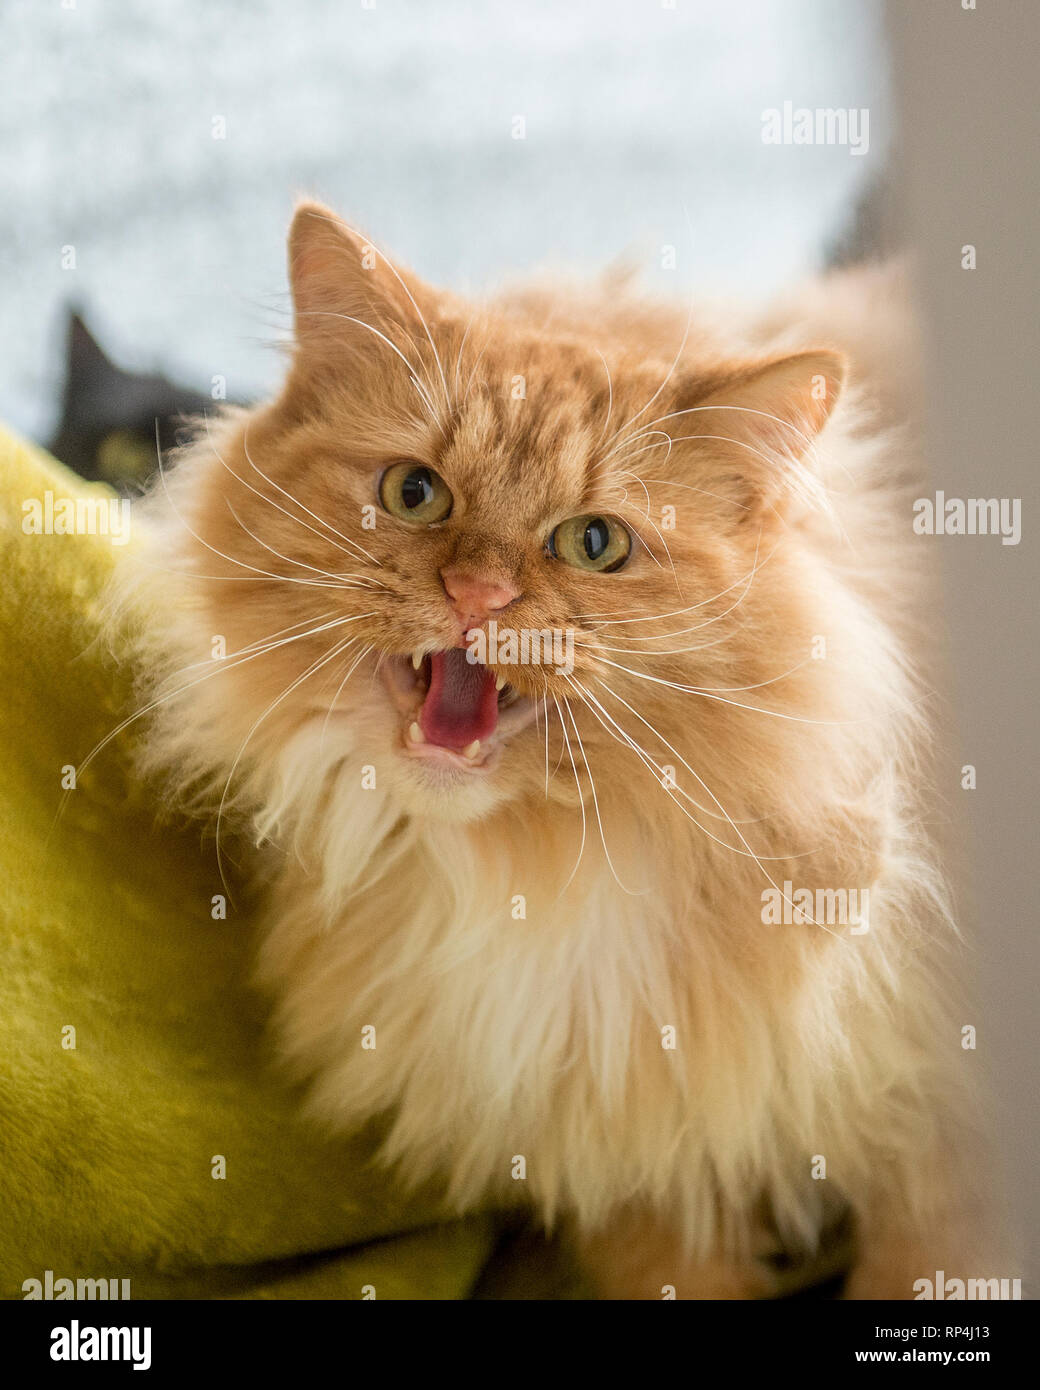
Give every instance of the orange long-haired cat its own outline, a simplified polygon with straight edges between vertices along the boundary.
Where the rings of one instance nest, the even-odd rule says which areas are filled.
[[[406,1180],[443,1179],[451,1209],[526,1202],[545,1225],[566,1229],[603,1297],[758,1297],[778,1290],[778,1251],[809,1266],[842,1211],[856,1233],[849,1296],[911,1298],[918,1278],[996,1275],[975,1196],[976,1117],[943,881],[919,824],[928,732],[916,663],[925,637],[909,506],[917,472],[909,318],[897,272],[867,268],[829,277],[756,321],[644,303],[624,286],[530,289],[476,305],[422,283],[317,204],[301,205],[289,235],[296,337],[288,379],[274,402],[209,421],[145,504],[150,543],[126,570],[142,615],[141,671],[157,712],[143,755],[177,799],[252,828],[267,885],[258,974],[275,999],[274,1029],[284,1058],[309,1084],[310,1110],[345,1132],[387,1116],[384,1156]],[[218,635],[227,655],[206,669]]]

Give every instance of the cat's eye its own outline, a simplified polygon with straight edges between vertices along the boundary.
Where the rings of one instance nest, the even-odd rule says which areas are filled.
[[[420,464],[406,462],[391,466],[383,473],[379,486],[379,498],[384,508],[393,516],[415,524],[430,525],[443,520],[451,513],[454,498],[446,483],[435,471]]]
[[[612,572],[622,567],[629,557],[632,537],[626,527],[615,518],[595,515],[585,515],[568,519],[556,527],[549,539],[547,548],[550,554],[577,568],[602,573]]]
[[[127,429],[119,429],[106,434],[97,447],[95,460],[98,477],[114,485],[130,479],[145,480],[156,465],[156,447],[154,439]]]

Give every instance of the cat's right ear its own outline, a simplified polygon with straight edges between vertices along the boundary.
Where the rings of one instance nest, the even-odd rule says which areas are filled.
[[[109,379],[119,382],[124,374],[109,359],[89,329],[78,311],[71,309],[67,326],[67,380],[71,387],[84,390],[99,391]]]
[[[294,308],[295,336],[300,350],[327,353],[345,349],[371,352],[379,333],[386,334],[388,326],[401,320],[408,302],[386,257],[327,208],[317,202],[305,201],[297,206],[290,229],[288,247],[289,273]]]

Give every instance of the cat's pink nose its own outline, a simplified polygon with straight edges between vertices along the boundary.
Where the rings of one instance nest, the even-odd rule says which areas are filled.
[[[465,626],[480,624],[493,614],[499,612],[520,596],[520,591],[503,578],[483,576],[457,567],[449,567],[441,571],[442,580],[452,608],[456,615]]]

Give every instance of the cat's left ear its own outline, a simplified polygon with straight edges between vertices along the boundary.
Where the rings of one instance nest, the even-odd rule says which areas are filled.
[[[695,383],[686,412],[677,420],[684,428],[670,433],[699,439],[725,469],[725,482],[747,516],[762,516],[765,512],[781,513],[788,500],[813,501],[818,485],[814,477],[813,456],[815,441],[839,399],[847,373],[847,360],[835,350],[817,349],[761,361],[725,372],[720,379]]]

